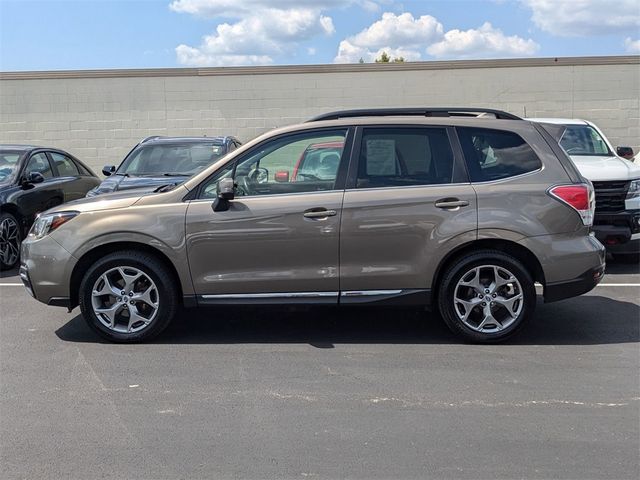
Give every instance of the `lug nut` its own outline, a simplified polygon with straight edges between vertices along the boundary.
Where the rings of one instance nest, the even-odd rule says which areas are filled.
[[[133,296],[133,292],[129,292],[129,297],[132,297]]]
[[[125,291],[121,291],[121,295],[125,295],[127,293]]]
[[[478,298],[483,298],[483,296],[484,295],[480,294],[479,293]]]
[[[122,302],[122,298],[121,297],[117,297],[117,302]]]
[[[135,302],[134,301],[130,301],[130,304],[133,305],[134,305]]]
[[[490,290],[489,289],[485,289],[485,293],[488,293],[486,294],[490,293]]]
[[[496,298],[497,294],[495,293],[491,296],[494,298]]]
[[[481,306],[482,305],[484,308],[486,306],[486,302],[482,302]]]

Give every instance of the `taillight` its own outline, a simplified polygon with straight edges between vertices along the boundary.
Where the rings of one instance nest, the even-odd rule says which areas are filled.
[[[551,195],[571,207],[579,213],[584,225],[587,226],[592,226],[595,210],[595,200],[594,191],[592,185],[590,184],[581,184],[561,185],[553,187],[548,191]]]

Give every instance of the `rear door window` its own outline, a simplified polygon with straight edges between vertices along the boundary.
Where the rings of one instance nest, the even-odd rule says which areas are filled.
[[[356,184],[356,188],[373,188],[403,186],[446,184],[454,182],[454,158],[446,128],[370,127],[363,130]]]
[[[469,170],[470,179],[474,182],[492,181],[524,174],[540,169],[542,165],[540,159],[522,137],[512,132],[498,130],[466,127],[459,127],[457,130]]]
[[[74,162],[66,156],[59,154],[55,152],[49,152],[58,172],[58,176],[63,177],[71,176],[75,176],[79,175],[78,169]]]

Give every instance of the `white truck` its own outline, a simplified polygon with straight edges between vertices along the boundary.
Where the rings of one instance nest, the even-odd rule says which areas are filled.
[[[640,255],[640,166],[633,162],[633,150],[628,147],[613,147],[601,130],[594,124],[588,121],[577,119],[540,118],[528,118],[527,120],[564,127],[550,133],[559,141],[560,145],[571,158],[583,176],[592,182],[595,190],[596,208],[593,229],[598,240],[603,243],[609,252],[615,255]]]

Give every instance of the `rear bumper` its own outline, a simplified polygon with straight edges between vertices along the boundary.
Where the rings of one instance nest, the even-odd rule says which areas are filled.
[[[602,265],[588,270],[578,277],[571,280],[553,283],[549,283],[545,286],[544,295],[545,304],[581,295],[590,291],[601,281],[604,276],[605,266],[603,263]]]

